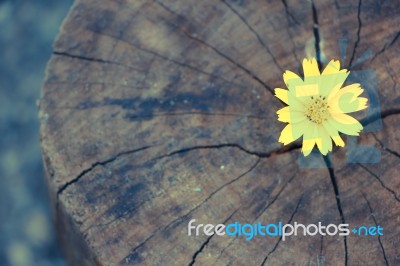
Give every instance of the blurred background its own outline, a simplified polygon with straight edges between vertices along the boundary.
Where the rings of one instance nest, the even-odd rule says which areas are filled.
[[[0,130],[1,134],[0,143],[0,266],[15,265],[65,265],[59,248],[51,219],[51,215],[41,158],[39,139],[39,128],[36,103],[38,99],[46,65],[52,50],[52,43],[58,32],[60,26],[73,0],[0,0]]]

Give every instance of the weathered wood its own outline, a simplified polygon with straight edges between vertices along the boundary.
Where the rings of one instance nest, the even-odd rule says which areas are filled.
[[[195,263],[201,265],[308,265],[399,265],[400,180],[399,165],[400,155],[400,109],[399,42],[400,6],[397,1],[271,1],[121,0],[77,0],[66,19],[54,47],[54,53],[49,63],[40,103],[41,137],[43,153],[58,231],[68,260],[74,265],[185,265]],[[300,73],[301,60],[319,50],[322,58],[339,58],[338,39],[348,38],[349,46],[345,65],[353,64],[368,47],[374,52],[374,57],[358,65],[354,69],[373,69],[377,75],[383,118],[383,131],[361,135],[360,141],[374,146],[383,153],[380,164],[345,164],[345,148],[333,152],[333,168],[305,169],[299,166],[297,159],[300,153],[297,144],[285,149],[276,141],[284,124],[276,121],[276,112],[282,105],[272,94],[272,88],[282,87],[282,73],[286,68]],[[252,222],[257,221],[337,224],[344,222],[356,225],[380,225],[386,229],[383,237],[320,237],[300,236],[283,241],[276,237],[257,237],[250,241],[240,237],[187,237],[187,222],[192,219],[200,223]],[[374,120],[366,117],[365,124]]]

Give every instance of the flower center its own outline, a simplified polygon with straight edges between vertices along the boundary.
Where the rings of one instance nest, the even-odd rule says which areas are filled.
[[[306,106],[306,109],[305,114],[309,121],[310,121],[317,124],[321,124],[325,121],[326,121],[330,114],[329,113],[329,107],[325,97],[321,96],[315,97],[312,96],[310,100]]]

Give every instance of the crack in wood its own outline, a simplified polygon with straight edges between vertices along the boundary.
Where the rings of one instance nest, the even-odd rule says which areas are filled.
[[[237,181],[241,178],[245,176],[249,173],[253,171],[258,165],[261,159],[259,157],[256,162],[251,166],[251,168],[242,174],[226,183],[219,187],[214,191],[204,200],[203,201],[200,205],[204,204],[206,202],[216,194],[224,188],[232,184]],[[193,210],[194,211],[196,208]]]
[[[282,238],[281,236],[273,248],[266,256],[263,260],[261,264],[259,265],[263,266],[266,265],[268,258],[272,253],[274,253],[277,248],[282,240]],[[300,205],[304,194],[302,194],[299,199],[298,201],[295,209],[291,215],[290,219],[288,220],[287,224],[290,224],[292,221],[299,208]]]
[[[387,186],[386,185],[380,178],[379,176],[374,173],[366,167],[363,165],[359,163],[357,163],[361,168],[375,178],[380,184],[384,189],[391,193],[396,201],[400,202],[400,198],[398,197],[396,192]]]
[[[201,254],[201,253],[208,244],[209,243],[211,239],[215,234],[214,234],[210,236],[206,239],[206,240],[194,254],[193,254],[191,262],[187,265],[192,266],[193,266],[196,260],[197,256]],[[236,212],[241,208],[239,207],[222,222],[222,224],[224,224],[231,219]]]
[[[194,39],[194,37],[189,33],[188,33],[180,28],[179,26],[175,24],[174,26],[187,37],[190,39],[194,40],[201,43],[209,48],[215,52],[224,59],[235,65],[237,67],[241,69],[248,75],[254,79],[264,87],[273,95],[274,95],[274,93],[271,87],[270,87],[260,79],[256,76],[249,70],[222,53],[215,48],[199,39]],[[168,12],[177,17],[186,20],[186,18],[180,14],[179,14],[173,10],[163,3],[157,0],[153,0],[154,2],[155,3]]]
[[[153,159],[154,160],[172,156],[178,154],[188,152],[193,150],[202,149],[216,149],[220,148],[229,147],[237,148],[242,151],[250,155],[254,155],[260,158],[268,158],[272,156],[272,155],[276,155],[285,153],[301,148],[301,143],[297,142],[290,145],[284,146],[283,148],[279,148],[274,150],[270,152],[261,152],[253,151],[249,150],[238,144],[234,143],[218,144],[214,145],[192,146],[194,147],[182,148],[180,149],[167,154],[162,155]]]
[[[126,40],[122,39],[122,37],[114,36],[103,32],[97,31],[93,29],[86,29],[89,31],[96,34],[109,37],[110,38],[115,39],[128,45],[135,49],[136,49],[143,52],[157,57],[161,59],[174,64],[181,67],[209,76],[213,78],[222,80],[227,83],[230,84],[239,85],[223,77],[215,75],[211,73],[201,70],[201,69],[186,63],[182,62],[177,59],[175,59],[159,53],[153,50],[142,47],[135,44]]]
[[[294,42],[293,37],[289,28],[290,22],[289,18],[292,17],[293,20],[295,20],[295,24],[299,26],[301,26],[293,16],[290,12],[286,0],[282,0],[282,3],[284,6],[286,14],[287,26],[286,31],[289,37],[289,39],[292,45],[292,52],[295,58],[296,62],[298,62],[298,65],[301,66],[302,64],[297,55],[296,50],[296,46]]]
[[[289,8],[288,4],[287,4],[286,0],[281,0],[281,1],[284,6],[286,15],[287,15],[287,19],[288,18],[290,17],[295,24],[299,26],[301,25],[293,15],[290,11]],[[289,24],[289,19],[288,22]]]
[[[204,249],[211,239],[215,234],[214,234],[210,236],[209,236],[204,243],[200,246],[199,250],[198,250],[193,254],[191,262],[187,265],[191,266],[194,265],[195,261],[197,257]]]
[[[399,39],[400,35],[400,31],[398,31],[392,40],[387,46],[385,44],[385,48],[384,50],[388,49],[389,48]]]
[[[323,245],[324,235],[321,235],[320,247],[319,256],[322,257],[323,255]]]
[[[269,117],[265,117],[248,114],[244,114],[226,113],[217,113],[197,112],[171,112],[169,113],[157,113],[150,115],[144,116],[146,115],[136,116],[129,116],[129,118],[134,118],[132,119],[139,118],[137,119],[145,118],[156,117],[177,116],[195,115],[214,116],[223,116],[232,117],[247,118],[261,120],[265,120]]]
[[[214,51],[219,55],[229,61],[237,67],[241,69],[251,77],[263,86],[268,91],[274,96],[274,93],[273,89],[269,86],[257,76],[248,69],[235,61],[218,50],[214,47],[200,39],[196,38],[191,35],[188,34],[187,36],[192,39],[202,44],[207,47],[208,47]],[[277,98],[273,97],[272,99],[276,99]]]
[[[140,69],[139,69],[129,65],[123,64],[119,62],[112,61],[99,58],[90,57],[81,55],[75,55],[67,52],[57,51],[53,51],[53,55],[60,56],[62,56],[70,58],[77,59],[90,62],[94,62],[104,64],[108,64],[122,66],[140,73],[145,72],[147,71]]]
[[[146,71],[145,75],[143,77],[140,82],[141,85],[142,83],[142,86],[146,86],[148,78],[149,78],[149,74],[151,73],[150,71]],[[156,55],[152,55],[154,56],[150,59],[150,61],[147,66],[147,70],[148,70],[152,69],[153,65],[156,60],[157,56]]]
[[[366,202],[372,218],[373,219],[376,226],[378,226],[378,224],[375,217],[373,210],[370,203],[367,198],[365,194],[362,191],[362,194]],[[385,262],[386,265],[389,266],[389,265],[385,250],[382,243],[381,238],[379,233],[378,235],[378,240],[381,250],[382,251]]]
[[[388,49],[399,39],[400,35],[400,31],[398,31],[392,39],[392,40],[386,43],[383,48],[376,53],[371,60],[371,62],[376,59],[379,55],[383,53]]]
[[[360,38],[360,34],[362,26],[362,23],[360,15],[361,14],[361,10],[362,0],[359,0],[358,6],[357,17],[358,23],[357,36],[355,44],[353,50],[351,58],[349,62],[349,66],[348,68],[350,69],[352,65],[356,52],[357,48],[359,44]]]
[[[371,133],[374,138],[378,143],[381,147],[383,149],[395,156],[399,158],[400,158],[400,153],[397,152],[385,146],[380,139],[378,139],[376,135],[373,133]]]
[[[238,68],[240,69],[250,77],[255,80],[274,96],[274,92],[272,88],[265,82],[250,70],[246,67],[237,62],[227,55],[222,52],[218,49],[212,45],[201,39],[196,37],[192,34],[183,29],[178,25],[175,24],[175,27],[186,36],[190,39],[212,50],[213,51],[222,58],[234,65]],[[171,11],[169,8],[164,8],[166,7],[162,5],[158,5],[175,16],[179,16],[183,17],[181,15]],[[155,1],[155,3],[159,4],[159,1]]]
[[[267,158],[271,156],[277,154],[275,155],[286,153],[296,149],[299,149],[300,147],[299,143],[294,143],[293,145],[289,146],[266,153],[257,152],[248,150],[244,148],[238,144],[221,144],[213,145],[195,146],[187,148],[183,148],[154,158],[149,160],[158,160],[163,158],[170,157],[174,155],[201,149],[217,149],[226,147],[230,147],[237,148],[242,151],[250,155],[256,156],[260,159],[261,158]],[[81,178],[93,170],[97,166],[101,165],[103,166],[116,160],[122,156],[132,154],[136,152],[148,149],[160,145],[150,145],[152,146],[147,146],[137,149],[123,152],[119,153],[111,158],[103,161],[93,163],[90,167],[82,171],[78,176],[71,180],[67,182],[57,190],[57,198],[71,185],[78,182]]]
[[[261,159],[258,159],[255,164],[254,164],[245,172],[239,176],[228,182],[224,184],[211,193],[208,197],[204,199],[201,203],[197,205],[185,214],[182,216],[177,218],[172,221],[166,226],[165,226],[163,230],[167,229],[169,227],[173,224],[180,221],[180,220],[184,220],[186,218],[200,207],[209,200],[216,194],[225,187],[233,183],[238,180],[242,177],[246,176],[249,173],[255,169],[258,164],[260,160]]]
[[[282,192],[286,187],[288,184],[292,182],[297,175],[293,175],[282,187],[278,192],[274,198],[269,202],[255,218],[253,221],[253,223],[262,215],[266,212],[271,205],[276,201]]]
[[[265,207],[264,208],[260,214],[256,216],[256,218],[252,220],[252,223],[254,223],[261,215],[266,212],[268,208],[274,204],[282,192],[287,186],[288,184],[292,182],[296,175],[294,175],[288,180],[280,190],[274,197],[269,204]],[[217,262],[221,256],[225,251],[227,249],[237,240],[237,236],[235,234],[235,237],[221,250],[219,255],[218,256],[215,261]]]
[[[258,41],[263,47],[271,57],[276,67],[282,72],[284,71],[280,65],[279,64],[276,58],[273,54],[270,49],[263,40],[260,35],[247,21],[238,11],[225,0],[221,0],[226,6],[229,9],[239,18],[242,22],[256,37]]]
[[[395,80],[395,74],[392,72],[394,72],[392,68],[391,68],[389,64],[385,64],[385,69],[386,67],[387,72],[393,83],[393,87],[392,89],[394,94],[396,92],[397,84],[397,80],[396,82],[397,77]],[[385,57],[388,63],[389,61],[388,59],[385,55]]]
[[[163,194],[158,194],[158,195],[151,197],[148,198],[142,202],[138,205],[131,208],[122,214],[115,217],[109,221],[105,223],[99,224],[95,224],[90,226],[86,229],[83,231],[86,232],[91,229],[98,227],[102,227],[107,226],[130,214],[135,210],[140,208],[141,206],[145,204],[151,200],[153,200],[161,196]],[[239,176],[226,183],[221,186],[215,191],[211,193],[208,197],[209,198],[221,190],[225,187],[235,182],[245,175],[249,172],[250,172],[256,167],[260,160],[260,158],[258,158],[256,162],[252,167],[250,170]],[[165,194],[168,194],[168,190],[171,188],[167,186]]]
[[[334,3],[337,10],[341,9],[340,8],[340,5],[337,0],[334,0]]]
[[[338,185],[334,171],[334,170],[331,166],[332,164],[330,158],[327,156],[322,156],[323,158],[329,173],[330,179],[334,190],[337,208],[339,212],[341,220],[341,223],[344,224],[346,223],[342,208],[340,196],[339,186]],[[348,252],[347,241],[347,237],[345,234],[344,239],[345,259],[345,265],[348,265]]]
[[[156,195],[158,196],[148,198],[140,203],[139,205],[133,207],[128,209],[124,212],[121,214],[116,216],[112,219],[106,222],[102,223],[93,224],[83,230],[83,234],[87,233],[89,230],[100,227],[106,227],[125,217],[130,214],[134,211],[138,209],[149,201],[157,198],[161,195]],[[100,217],[104,215],[105,212],[98,216],[100,216]]]
[[[50,81],[46,82],[46,85],[77,85],[84,86],[101,85],[110,86],[123,87],[133,89],[144,89],[148,87],[142,86],[138,86],[122,84],[115,83],[109,82],[104,82],[84,81],[72,81],[74,82],[67,81],[63,81],[59,80],[61,81]],[[44,96],[50,95],[50,94],[55,91],[49,91],[51,92],[47,92]]]
[[[312,13],[313,21],[313,26],[314,42],[316,55],[316,59],[319,69],[322,69],[321,55],[320,38],[319,25],[318,20],[318,16],[317,9],[315,5],[313,0],[311,0]]]
[[[258,164],[260,160],[261,159],[258,159],[255,164],[252,165],[247,171],[230,181],[224,184],[211,193],[208,197],[204,199],[201,203],[197,205],[192,209],[184,215],[175,219],[166,226],[165,226],[163,230],[164,230],[169,227],[173,224],[179,221],[184,219],[189,216],[189,215],[195,211],[205,203],[209,200],[216,194],[225,187],[235,182],[246,175],[254,170]]]
[[[371,123],[375,122],[376,120],[383,119],[387,118],[387,117],[400,114],[400,108],[390,108],[392,109],[388,109],[381,112],[379,111],[372,114],[360,120],[360,122],[364,127]]]
[[[143,241],[132,250],[130,252],[127,256],[123,258],[121,262],[129,263],[131,259],[130,260],[131,255],[135,254],[137,251],[139,249],[144,246],[147,242],[153,238],[158,231],[155,231],[154,233],[149,236]]]
[[[77,182],[84,176],[88,173],[92,171],[95,167],[99,166],[103,166],[112,162],[116,160],[120,157],[124,155],[128,155],[133,154],[137,152],[146,150],[153,147],[158,146],[156,145],[148,145],[143,147],[118,153],[110,158],[103,161],[99,161],[94,163],[88,168],[84,170],[74,178],[71,180],[67,182],[57,190],[57,197],[58,197],[71,185]]]
[[[260,160],[261,159],[258,159],[255,164],[254,164],[245,172],[239,176],[232,180],[219,187],[219,188],[214,191],[206,198],[199,204],[190,210],[185,214],[181,216],[176,218],[170,222],[165,226],[162,228],[160,228],[155,231],[141,243],[130,252],[123,260],[125,260],[130,256],[135,253],[138,249],[146,244],[146,242],[159,232],[167,230],[170,226],[174,224],[187,218],[189,215],[195,211],[222,189],[227,186],[233,183],[249,173],[249,172],[253,171],[258,164]],[[232,214],[233,217],[233,215],[237,210]]]

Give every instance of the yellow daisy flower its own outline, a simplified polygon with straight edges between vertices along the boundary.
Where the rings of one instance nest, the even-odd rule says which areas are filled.
[[[291,71],[287,71],[283,74],[283,78],[288,90],[279,88],[275,88],[275,96],[288,105],[277,111],[279,121],[289,124],[283,129],[278,141],[286,145],[294,141],[303,136],[303,140],[302,151],[305,156],[309,155],[316,144],[321,153],[325,155],[332,150],[332,140],[338,146],[344,147],[345,144],[339,134],[339,132],[349,135],[358,136],[363,127],[358,121],[347,113],[355,112],[367,108],[367,99],[363,97],[358,97],[364,91],[358,83],[341,88],[350,72],[345,69],[340,69],[340,63],[336,60],[331,60],[324,70],[320,73],[317,62],[314,58],[310,60],[304,59],[303,62],[304,80]]]

